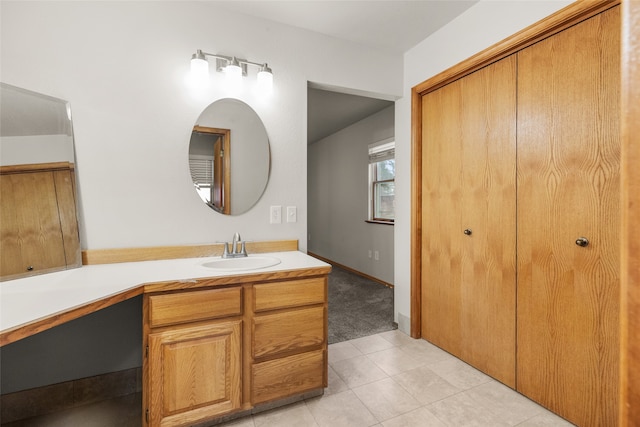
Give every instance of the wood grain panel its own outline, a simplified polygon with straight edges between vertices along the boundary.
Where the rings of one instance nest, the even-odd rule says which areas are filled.
[[[296,280],[278,283],[260,284],[253,286],[255,296],[253,301],[255,305],[255,312],[315,304],[322,304],[326,299],[326,278],[311,278],[313,279]]]
[[[461,225],[454,235],[463,242],[461,261],[461,317],[462,359],[511,387],[515,387],[515,371],[516,232],[516,57],[511,56],[461,79],[463,99],[459,125],[462,139],[461,202]],[[464,235],[462,229],[471,229],[472,235]]]
[[[462,331],[460,307],[461,303],[461,277],[460,273],[462,249],[461,211],[460,196],[461,198],[462,139],[460,121],[462,106],[462,83],[456,82],[422,97],[423,122],[422,127],[423,152],[422,179],[422,222],[423,226],[422,243],[422,337],[456,355],[460,355]]]
[[[620,74],[619,9],[613,8],[518,53],[518,325],[517,384],[518,390],[576,424],[583,426],[617,425],[618,388],[620,220],[619,180],[620,146],[619,128]],[[579,247],[574,242],[581,236],[589,238],[589,247]]]
[[[1,236],[1,249],[0,276],[5,280],[27,275],[64,269],[66,265],[62,232],[60,225],[53,174],[49,171],[40,172],[7,174],[0,175],[0,202]],[[32,267],[31,272],[26,269]]]
[[[149,297],[149,319],[152,328],[174,324],[204,320],[222,317],[236,316],[242,314],[242,288],[238,286],[229,288],[174,293],[159,295],[153,295]]]
[[[638,334],[640,330],[640,167],[640,108],[640,2],[628,0],[622,3],[622,93],[622,218],[621,323],[621,378],[620,425],[624,427],[640,427],[640,358],[640,340]]]
[[[59,170],[53,172],[60,222],[60,226],[63,237],[64,251],[67,268],[74,267],[79,267],[82,265],[77,216],[75,193],[75,177],[73,169]]]
[[[19,173],[32,172],[39,172],[59,170],[74,170],[74,164],[69,162],[51,162],[49,163],[25,164],[0,166],[0,175]]]
[[[325,341],[325,310],[323,306],[302,309],[263,315],[254,316],[253,335],[253,355],[254,359],[284,354],[296,351],[301,351],[322,345]]]
[[[515,386],[515,101],[516,62],[514,57],[509,57],[424,96],[423,101],[423,175],[422,308],[422,331],[423,337],[509,385]],[[471,229],[471,235],[463,234],[464,229]]]
[[[313,351],[252,365],[252,372],[253,385],[252,394],[252,404],[256,404],[290,396],[307,391],[323,387],[323,378],[324,350]]]
[[[149,335],[149,403],[149,426],[176,426],[191,425],[235,410],[240,407],[241,391],[241,321],[216,323],[201,326],[175,329]]]
[[[82,259],[83,265],[160,260],[168,259],[202,257],[219,256],[223,253],[223,243],[215,243],[217,244],[176,246],[150,247],[105,249],[86,250],[82,252]],[[288,251],[298,251],[298,240],[281,240],[279,241],[246,242],[246,248],[248,253],[258,253]]]
[[[327,275],[332,270],[329,266],[300,269],[285,270],[265,272],[256,272],[250,273],[247,271],[237,275],[192,279],[187,279],[179,281],[155,282],[142,285],[145,293],[156,292],[163,292],[177,290],[200,289],[204,287],[230,285],[251,282],[255,283],[264,282],[277,281]]]

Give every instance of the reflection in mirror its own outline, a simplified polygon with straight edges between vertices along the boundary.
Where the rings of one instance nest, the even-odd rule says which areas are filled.
[[[194,186],[201,199],[210,207],[220,213],[234,215],[245,213],[258,202],[266,187],[270,169],[270,155],[268,138],[265,127],[255,111],[244,102],[234,99],[221,99],[208,106],[202,113],[193,129],[189,146],[189,165]]]
[[[72,126],[70,108],[67,101],[34,92],[0,82],[0,131],[2,155],[0,159],[0,166],[10,165],[61,162],[74,163],[74,158]]]
[[[75,168],[72,124],[69,104],[62,100],[0,82],[0,199],[0,224],[1,246],[0,280],[7,280],[82,266],[77,216],[75,185]]]
[[[230,129],[223,129],[195,126],[192,135],[189,151],[189,162],[193,183],[199,195],[204,202],[218,212],[226,214],[230,213],[230,151]]]

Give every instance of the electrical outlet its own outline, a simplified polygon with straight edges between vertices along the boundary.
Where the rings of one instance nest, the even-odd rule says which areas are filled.
[[[296,206],[287,206],[287,222],[292,223],[298,222],[297,221],[297,210]]]
[[[270,223],[273,224],[280,224],[282,221],[281,214],[282,216],[282,210],[281,206],[271,206],[270,209]]]
[[[379,251],[376,250],[374,253],[374,258],[377,262],[379,259]]]

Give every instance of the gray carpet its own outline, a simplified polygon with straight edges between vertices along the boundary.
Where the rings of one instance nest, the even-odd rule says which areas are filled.
[[[333,265],[328,282],[328,340],[329,344],[340,342],[388,331],[393,329],[393,289],[340,268]]]

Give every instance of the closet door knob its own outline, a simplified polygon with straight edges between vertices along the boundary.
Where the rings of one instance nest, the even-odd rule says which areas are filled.
[[[470,236],[472,234],[472,230],[470,229],[466,229],[463,231],[465,235]]]
[[[584,237],[580,237],[575,241],[576,245],[581,246],[579,247],[584,247],[588,246],[589,242],[589,240],[588,239]]]
[[[32,271],[33,270],[33,266],[28,266],[26,270],[28,271]]]

